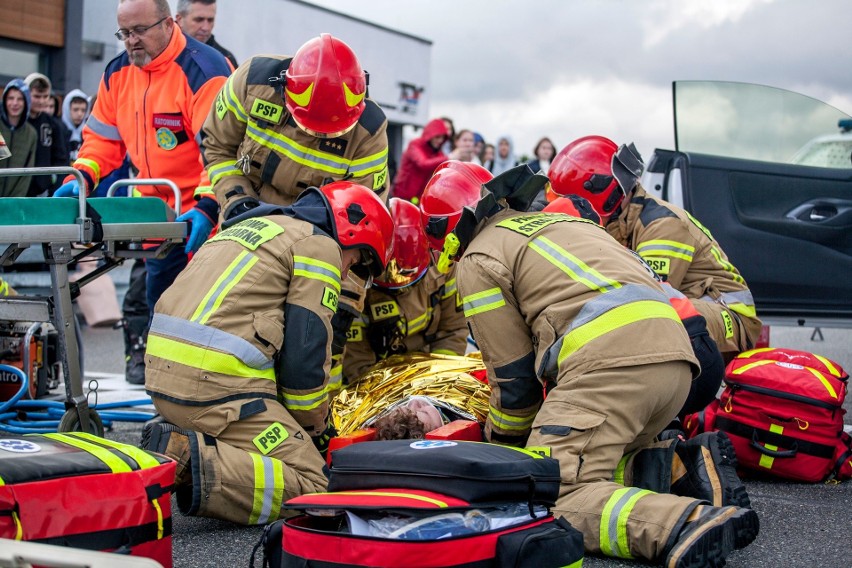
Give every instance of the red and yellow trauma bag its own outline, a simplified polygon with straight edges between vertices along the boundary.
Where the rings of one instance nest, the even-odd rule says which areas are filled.
[[[689,417],[686,422],[687,430],[717,430],[726,432],[733,443],[740,468],[780,478],[805,482],[818,482],[830,478],[848,478],[852,464],[844,464],[849,458],[849,436],[844,434],[844,402],[847,391],[848,375],[840,366],[826,358],[808,352],[778,348],[766,348],[744,352],[729,363],[726,369],[725,388],[718,401],[714,401],[701,414]],[[695,427],[695,423],[703,421],[703,427]]]
[[[135,447],[83,433],[11,435],[0,432],[0,538],[20,540],[85,549],[106,551],[150,558],[168,568],[172,567],[171,512],[171,491],[174,481],[175,463],[167,458]]]

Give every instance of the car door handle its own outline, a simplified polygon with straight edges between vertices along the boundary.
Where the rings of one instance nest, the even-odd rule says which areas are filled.
[[[785,215],[789,219],[800,222],[834,225],[839,221],[842,224],[848,221],[852,212],[852,202],[836,199],[822,199],[806,202],[796,207]]]

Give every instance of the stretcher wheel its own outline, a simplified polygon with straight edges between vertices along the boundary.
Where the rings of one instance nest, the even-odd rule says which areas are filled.
[[[82,431],[77,409],[71,408],[66,411],[60,420],[58,427],[58,432],[78,432]],[[104,428],[102,420],[98,413],[91,408],[87,408],[89,424],[88,433],[101,437],[104,437]]]

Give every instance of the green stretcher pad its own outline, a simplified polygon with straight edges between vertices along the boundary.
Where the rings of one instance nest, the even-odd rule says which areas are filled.
[[[0,244],[39,243],[68,241],[74,243],[88,243],[93,235],[91,223],[83,224],[78,222],[79,198],[24,198],[0,198]],[[183,239],[186,234],[187,223],[175,223],[175,213],[166,202],[156,197],[111,197],[87,199],[87,204],[100,215],[103,232],[102,241],[140,242],[165,238],[173,242]]]
[[[78,198],[64,198],[10,197],[0,199],[0,226],[21,225],[57,225],[76,224],[79,210]],[[173,220],[168,205],[161,199],[154,197],[110,197],[86,199],[88,204],[101,215],[103,224],[165,223]]]

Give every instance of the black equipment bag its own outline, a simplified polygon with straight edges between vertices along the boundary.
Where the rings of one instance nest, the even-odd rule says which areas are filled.
[[[351,445],[332,452],[329,491],[338,491],[389,487],[430,490],[475,503],[518,501],[554,506],[559,491],[560,475],[558,461],[524,449],[478,442],[443,440],[391,440],[366,442]]]

